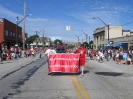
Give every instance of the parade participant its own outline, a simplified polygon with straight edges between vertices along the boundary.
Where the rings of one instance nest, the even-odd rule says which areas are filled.
[[[46,50],[45,54],[47,57],[47,61],[49,61],[48,58],[49,60],[49,55],[52,54],[56,54],[55,48],[54,50],[52,46],[51,46]],[[55,74],[53,73],[48,73],[48,75],[51,74]],[[48,63],[49,65],[49,62]]]
[[[103,62],[104,54],[100,51],[98,51],[99,60],[97,61],[102,62]]]
[[[50,46],[49,49],[46,50],[45,54],[49,59],[49,55],[52,54],[56,54],[56,51],[52,48],[54,47]]]
[[[79,65],[80,65],[82,69],[81,73],[82,71],[82,76],[84,76],[83,70],[84,72],[84,66],[87,60],[86,50],[83,46],[82,43],[78,49],[77,49],[76,53],[80,54],[79,61]]]

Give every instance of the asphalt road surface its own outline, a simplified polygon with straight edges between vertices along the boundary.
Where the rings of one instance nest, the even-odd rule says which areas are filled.
[[[119,65],[115,63],[117,62],[111,61],[107,62],[106,60],[102,63],[100,63],[94,60],[88,60],[88,61],[85,66],[85,70],[84,71],[85,75],[83,76],[80,74],[60,73],[56,73],[52,75],[48,75],[48,66],[47,59],[43,54],[43,58],[39,59],[37,55],[36,57],[25,58],[17,60],[4,62],[3,64],[0,64],[0,99],[133,99],[133,93],[132,95],[133,88],[132,83],[133,85],[133,66],[123,64]]]

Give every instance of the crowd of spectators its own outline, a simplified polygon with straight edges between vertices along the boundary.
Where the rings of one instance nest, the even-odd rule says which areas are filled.
[[[9,49],[8,49],[5,47],[0,46],[0,62],[4,61],[17,59],[22,58],[27,58],[31,56],[33,56],[34,57],[36,52],[38,52],[38,49],[28,48],[30,49],[23,49],[19,47],[12,47]]]
[[[87,49],[87,53],[86,53],[89,58],[89,59],[93,59],[99,61],[99,62],[103,62],[104,60],[109,61],[111,60],[119,64],[124,63],[122,64],[127,64],[132,65],[133,63],[133,49],[127,50],[123,50],[123,48],[121,47],[118,49],[109,49],[111,48],[105,49],[96,50],[94,49]],[[1,61],[12,60],[22,58],[27,58],[31,56],[34,57],[36,53],[39,53],[40,55],[39,57],[41,58],[41,53],[42,49],[36,48],[23,49],[19,47],[12,47],[9,49],[8,49],[5,47],[0,46],[0,63]],[[73,48],[67,49],[66,46],[61,46],[56,48],[55,49],[56,53],[75,53],[77,49],[78,48]],[[46,47],[43,51],[45,52],[47,49]]]
[[[98,60],[99,62],[103,62],[103,58],[104,59],[108,61],[113,60],[111,61],[116,61],[116,63],[120,64],[124,63],[122,64],[127,64],[132,65],[133,63],[133,50],[132,49],[128,50],[123,50],[122,46],[118,49],[109,49],[111,48],[105,49],[95,50],[89,49],[87,53],[88,57],[91,59]]]

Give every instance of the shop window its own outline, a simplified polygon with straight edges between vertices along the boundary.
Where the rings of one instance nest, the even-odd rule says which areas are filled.
[[[10,37],[12,37],[12,32],[10,32]]]
[[[15,33],[13,33],[13,37],[15,37]]]
[[[5,36],[8,36],[8,30],[5,30]]]
[[[101,41],[102,37],[100,34],[100,39]]]
[[[19,35],[19,38],[21,38],[21,35]]]
[[[103,34],[103,39],[101,40],[104,40],[105,36]]]

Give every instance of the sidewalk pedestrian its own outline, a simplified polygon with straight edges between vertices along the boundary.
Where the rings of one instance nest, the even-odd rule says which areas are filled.
[[[39,53],[39,57],[41,60],[42,54],[42,50],[40,48]]]

